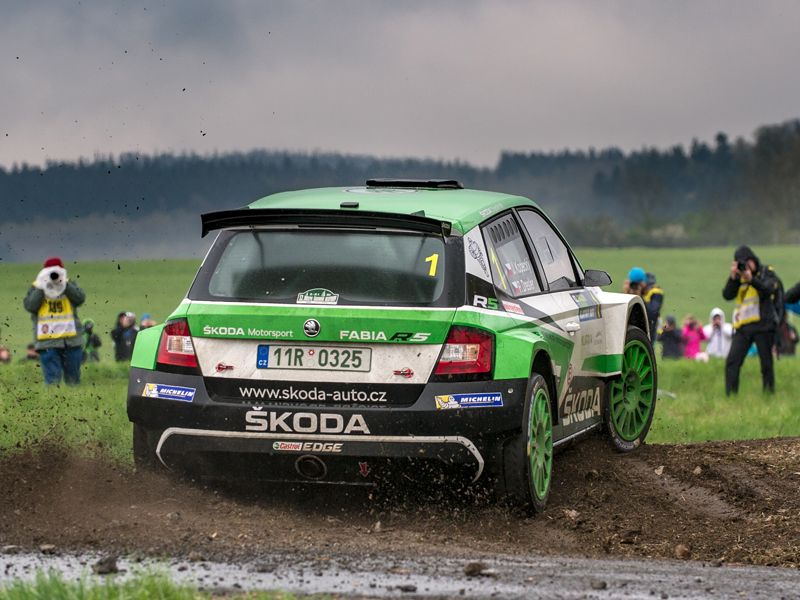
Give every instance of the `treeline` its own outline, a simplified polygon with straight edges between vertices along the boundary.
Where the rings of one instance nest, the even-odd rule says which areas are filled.
[[[800,242],[800,120],[759,128],[751,140],[731,140],[722,132],[711,142],[693,141],[688,148],[677,146],[667,149],[648,148],[627,153],[617,149],[540,153],[503,152],[495,168],[479,168],[466,163],[419,159],[391,159],[326,153],[310,154],[269,151],[208,155],[150,155],[128,154],[70,162],[48,162],[43,168],[23,164],[0,170],[0,260],[24,260],[14,230],[29,232],[38,222],[74,224],[87,217],[112,223],[119,229],[175,213],[197,215],[203,211],[236,207],[273,192],[319,186],[362,184],[368,177],[456,177],[469,187],[519,193],[536,199],[554,218],[573,244],[594,246],[735,244],[743,240],[758,244]],[[114,242],[113,236],[98,236],[97,247]]]

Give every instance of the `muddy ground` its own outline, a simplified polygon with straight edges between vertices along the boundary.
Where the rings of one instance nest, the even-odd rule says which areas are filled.
[[[741,442],[646,446],[626,456],[611,451],[603,439],[594,437],[557,454],[553,493],[546,513],[529,519],[491,502],[449,493],[421,494],[334,488],[292,490],[276,485],[260,490],[231,490],[178,481],[164,475],[132,471],[95,459],[77,458],[55,448],[40,449],[0,460],[0,543],[34,551],[44,544],[54,544],[57,552],[94,550],[156,556],[178,556],[193,560],[249,561],[283,551],[325,557],[384,557],[399,560],[420,555],[470,559],[499,555],[562,555],[611,558],[627,557],[683,559],[800,568],[800,438]]]

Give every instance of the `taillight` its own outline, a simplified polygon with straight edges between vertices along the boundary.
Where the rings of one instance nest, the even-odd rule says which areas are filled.
[[[188,322],[184,317],[166,322],[161,335],[157,357],[157,364],[162,365],[168,365],[178,367],[197,368],[198,364],[191,337]]]
[[[494,334],[478,329],[461,326],[453,326],[450,330],[440,358],[435,370],[435,375],[478,375],[491,373],[494,349]]]

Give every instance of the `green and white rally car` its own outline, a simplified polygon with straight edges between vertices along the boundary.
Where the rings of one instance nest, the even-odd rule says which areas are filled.
[[[563,237],[534,202],[523,197],[465,189],[454,180],[377,180],[358,187],[316,189],[268,195],[245,208],[202,215],[203,234],[219,231],[187,295],[165,324],[139,332],[133,355],[128,396],[135,459],[139,465],[163,465],[251,479],[375,484],[393,473],[435,470],[477,481],[483,478],[518,505],[541,511],[550,493],[554,448],[602,427],[619,451],[633,450],[645,439],[655,410],[657,375],[644,306],[640,297],[602,291],[611,282],[606,272],[582,269]]]

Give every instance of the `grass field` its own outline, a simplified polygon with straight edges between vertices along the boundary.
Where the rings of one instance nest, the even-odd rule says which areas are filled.
[[[123,462],[130,462],[130,427],[125,414],[126,366],[112,363],[109,331],[119,310],[150,311],[159,320],[167,316],[185,294],[198,263],[194,261],[117,262],[68,265],[71,274],[87,292],[87,304],[80,309],[80,316],[94,318],[103,339],[103,363],[84,366],[80,388],[45,389],[36,364],[0,365],[0,451],[39,441],[63,440],[72,447],[101,452]],[[653,442],[679,442],[800,435],[800,410],[790,389],[800,378],[800,358],[777,361],[776,374],[778,393],[773,396],[762,396],[757,360],[748,359],[744,368],[741,394],[733,400],[724,397],[721,363],[660,362],[660,389],[671,394],[662,394],[649,439]],[[614,279],[614,290],[632,264],[656,272],[666,291],[667,312],[681,316],[689,312],[704,316],[713,306],[722,304],[720,293],[733,249],[671,250],[635,249],[619,250],[580,250],[578,254],[584,266],[608,269]],[[0,271],[4,284],[0,290],[0,304],[5,312],[0,315],[0,342],[13,348],[17,357],[31,337],[30,319],[21,304],[28,285],[38,270],[38,265],[2,265]],[[793,264],[800,265],[800,248],[788,247],[756,248],[790,283]]]
[[[92,579],[74,582],[65,580],[56,573],[46,574],[40,572],[33,581],[13,581],[0,586],[0,600],[209,600],[220,595],[200,591],[193,587],[180,585],[171,581],[168,577],[156,574],[146,574],[123,580],[109,578],[104,580]],[[254,593],[226,594],[224,598],[256,600],[293,600],[295,595],[282,592],[252,592]]]

